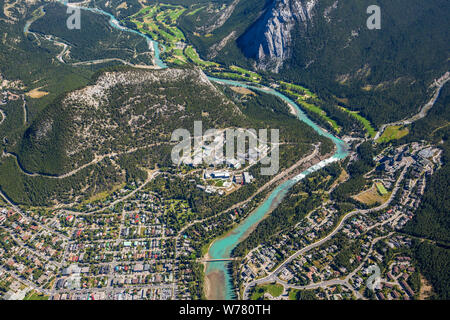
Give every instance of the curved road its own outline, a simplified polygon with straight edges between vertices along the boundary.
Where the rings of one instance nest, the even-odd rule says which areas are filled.
[[[279,174],[273,178],[268,182],[259,188],[255,193],[245,200],[235,204],[232,206],[212,216],[199,220],[195,220],[191,222],[185,226],[178,232],[177,239],[181,236],[183,232],[192,226],[196,224],[201,223],[214,218],[228,211],[236,209],[247,203],[260,193],[275,183],[284,178],[290,174],[302,164],[311,160],[316,157],[319,151],[319,146],[316,145],[313,153],[304,158],[300,160],[292,166]]]
[[[399,185],[403,178],[412,161],[408,161],[396,183],[394,188],[388,201],[381,205],[377,207],[371,209],[355,210],[344,215],[340,222],[333,231],[323,238],[299,250],[293,254],[285,260],[273,271],[267,276],[253,281],[245,285],[244,290],[244,299],[247,300],[248,296],[249,288],[255,285],[269,282],[278,281],[277,274],[285,267],[291,262],[299,256],[310,250],[319,246],[323,244],[329,240],[342,229],[346,220],[355,215],[360,214],[365,214],[382,210],[388,207],[394,198],[399,188]]]
[[[382,134],[387,127],[392,126],[401,125],[405,125],[410,124],[426,116],[428,112],[433,106],[437,100],[443,87],[450,79],[450,72],[446,72],[441,78],[435,80],[431,87],[436,87],[435,92],[430,101],[421,108],[420,112],[413,116],[407,119],[395,122],[382,125],[377,133],[374,138],[376,141]]]
[[[281,284],[286,288],[301,290],[305,290],[314,289],[320,287],[324,288],[335,285],[341,285],[345,286],[351,290],[355,295],[358,299],[366,299],[350,285],[349,280],[360,270],[361,270],[365,263],[368,259],[373,250],[373,245],[379,241],[379,240],[384,239],[388,237],[393,234],[392,232],[387,235],[378,237],[371,241],[371,245],[369,251],[358,267],[350,273],[343,279],[337,278],[319,282],[302,286],[298,286],[289,284],[285,281],[277,279],[277,283]]]
[[[9,156],[14,157],[22,173],[28,176],[33,177],[42,177],[52,179],[63,179],[71,176],[77,173],[85,168],[98,163],[104,159],[108,157],[116,157],[120,155],[132,153],[142,149],[149,148],[160,145],[165,144],[165,141],[160,143],[156,143],[139,147],[135,147],[123,152],[116,153],[116,152],[111,153],[102,155],[95,155],[93,160],[71,171],[61,175],[53,175],[37,173],[32,173],[25,171],[19,164],[18,159],[16,155],[8,152],[4,152],[2,156]]]

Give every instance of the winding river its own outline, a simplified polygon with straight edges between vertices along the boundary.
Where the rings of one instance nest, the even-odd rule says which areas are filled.
[[[273,190],[263,203],[233,230],[223,237],[213,242],[209,249],[209,259],[222,259],[230,257],[231,252],[246,235],[253,228],[265,217],[266,213],[279,205],[290,189],[293,186],[308,175],[320,169],[333,162],[344,159],[348,154],[348,147],[345,142],[334,136],[311,121],[295,102],[286,96],[279,92],[270,88],[262,86],[256,86],[242,82],[208,77],[211,81],[224,84],[242,87],[271,94],[277,96],[291,106],[295,108],[298,119],[311,127],[319,134],[332,140],[336,147],[336,151],[333,156],[318,163],[292,178],[283,183]],[[211,296],[213,298],[230,300],[236,298],[235,290],[232,283],[230,274],[228,273],[227,266],[230,262],[223,262],[219,261],[207,263],[206,276],[216,275],[214,282],[211,286],[214,292]],[[151,38],[147,35],[120,25],[119,21],[111,14],[100,9],[85,7],[78,5],[81,9],[104,15],[110,18],[109,23],[112,27],[127,32],[134,33],[145,38],[150,46],[153,46],[155,64],[161,68],[167,68],[167,66],[160,58],[159,43]],[[67,6],[74,6],[61,0],[57,0]]]
[[[290,188],[308,175],[322,168],[331,163],[345,158],[348,154],[348,148],[344,141],[339,139],[323,129],[310,120],[294,101],[281,93],[270,88],[262,86],[258,87],[235,81],[220,79],[209,77],[212,81],[229,85],[238,86],[275,95],[287,103],[295,108],[298,119],[304,122],[314,129],[319,134],[332,140],[336,147],[336,151],[333,156],[318,163],[283,183],[273,190],[263,203],[235,228],[224,237],[213,242],[209,249],[209,259],[220,259],[229,258],[233,249],[247,236],[248,230],[252,230],[266,215],[268,212],[279,205],[288,192]],[[235,290],[232,284],[231,277],[227,269],[228,262],[218,261],[208,263],[206,271],[206,276],[211,276],[210,281],[214,281],[214,287],[210,285],[211,296],[215,298],[230,300],[236,297]]]

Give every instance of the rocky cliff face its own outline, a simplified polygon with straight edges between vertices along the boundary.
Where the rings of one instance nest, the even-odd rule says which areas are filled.
[[[268,7],[255,24],[247,30],[245,34],[239,38],[238,44],[246,56],[256,59],[258,68],[270,70],[277,72],[282,67],[283,63],[290,55],[290,46],[292,39],[292,32],[294,27],[305,30],[312,21],[313,10],[319,0],[273,0],[272,4]]]

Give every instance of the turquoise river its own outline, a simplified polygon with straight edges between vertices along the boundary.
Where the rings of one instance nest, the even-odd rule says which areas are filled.
[[[246,233],[262,221],[268,212],[279,205],[290,189],[293,186],[309,174],[314,172],[333,162],[344,159],[348,154],[348,147],[345,142],[334,136],[311,121],[295,102],[286,96],[279,92],[270,88],[258,85],[258,86],[242,82],[208,77],[211,81],[223,84],[242,87],[275,95],[290,105],[295,108],[298,119],[311,127],[319,134],[332,140],[336,147],[336,151],[333,156],[318,163],[292,178],[286,181],[274,189],[269,195],[263,203],[235,228],[224,236],[214,241],[211,245],[208,253],[210,259],[219,259],[230,258],[231,252],[246,235]],[[228,262],[217,261],[219,262],[207,262],[206,276],[212,273],[218,273],[221,275],[220,280],[213,283],[215,290],[221,292],[220,296],[224,299],[229,300],[236,298],[236,290],[233,286],[230,274],[227,269]],[[153,46],[154,54],[155,64],[161,68],[167,68],[167,66],[160,58],[159,43],[148,36],[138,31],[124,27],[120,23],[112,14],[97,8],[82,7],[78,5],[79,8],[103,15],[109,17],[109,23],[112,27],[120,30],[126,32],[134,33],[145,38],[150,47]],[[58,1],[68,6],[75,6],[61,0]]]

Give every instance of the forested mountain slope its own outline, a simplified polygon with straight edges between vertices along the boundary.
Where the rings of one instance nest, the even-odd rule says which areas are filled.
[[[449,193],[450,171],[450,143],[449,139],[450,129],[449,125],[450,121],[450,115],[449,111],[450,101],[450,86],[448,83],[442,90],[439,98],[427,117],[416,122],[412,127],[411,137],[404,138],[412,140],[426,139],[437,143],[443,150],[443,165],[434,175],[430,177],[424,197],[420,207],[419,207],[413,220],[406,226],[405,231],[416,236],[427,238],[447,244],[450,244],[450,197]]]
[[[323,96],[335,97],[337,103],[349,106],[353,110],[358,111],[376,125],[402,119],[416,112],[430,94],[429,85],[449,70],[450,41],[448,33],[449,28],[450,3],[445,0],[401,0],[397,1],[381,0],[376,3],[381,9],[381,30],[371,30],[367,29],[367,8],[375,3],[368,0],[278,0],[260,1],[250,0],[237,3],[228,21],[220,27],[202,36],[199,24],[207,20],[207,13],[181,18],[181,27],[188,33],[191,40],[198,45],[202,54],[228,64],[239,63],[264,71],[278,73],[278,77],[302,84]],[[249,13],[248,6],[253,6],[254,10]]]
[[[2,106],[0,133],[2,148],[0,159],[0,189],[16,203],[42,205],[65,202],[105,190],[118,183],[143,181],[147,174],[142,170],[172,164],[170,158],[171,150],[170,135],[177,128],[192,130],[194,120],[201,120],[205,129],[231,127],[280,128],[280,141],[288,143],[280,149],[282,157],[280,167],[288,166],[313,149],[312,144],[320,143],[322,153],[330,152],[333,143],[317,134],[308,126],[289,114],[289,108],[281,100],[260,94],[243,97],[233,97],[236,93],[212,84],[201,71],[191,66],[150,71],[146,69],[116,66],[119,62],[101,63],[101,59],[115,57],[141,64],[150,62],[142,53],[148,50],[142,37],[111,28],[105,16],[83,11],[81,30],[65,30],[66,13],[62,5],[41,1],[15,2],[0,0],[11,9],[0,14],[0,26],[6,31],[0,44],[0,78],[6,83],[18,83],[12,90],[17,97]],[[89,5],[102,7],[118,16],[131,14],[142,5],[131,1],[127,9],[118,2],[89,1]],[[100,58],[99,63],[81,65],[76,62]],[[31,90],[39,91],[43,96],[32,98],[28,95]],[[207,5],[205,1],[191,1],[189,5]],[[221,6],[223,2],[217,1],[211,4]],[[10,63],[17,60],[23,63]]]
[[[20,162],[28,171],[60,174],[78,167],[94,159],[96,155],[110,154],[161,142],[169,142],[172,132],[178,128],[192,129],[193,120],[203,120],[207,127],[221,127],[238,122],[239,109],[211,84],[202,71],[189,69],[166,69],[157,71],[135,70],[102,73],[92,85],[70,93],[50,105],[30,127],[25,133],[19,153]],[[221,117],[217,114],[220,108]]]

